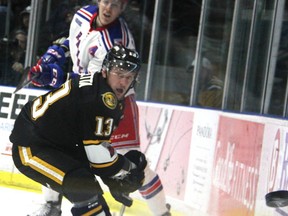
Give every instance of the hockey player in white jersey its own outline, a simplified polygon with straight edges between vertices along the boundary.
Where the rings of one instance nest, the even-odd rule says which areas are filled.
[[[98,4],[86,6],[76,12],[71,23],[68,39],[59,43],[49,47],[47,51],[30,71],[30,75],[33,79],[33,84],[37,86],[48,86],[57,87],[77,73],[88,73],[91,71],[100,71],[103,60],[108,50],[116,44],[121,44],[130,49],[135,49],[134,40],[126,22],[120,16],[124,10],[129,0],[98,0]],[[117,130],[113,133],[112,138],[113,146],[119,153],[123,154],[132,149],[140,149],[138,121],[138,108],[135,99],[135,93],[133,89],[127,93],[125,100],[125,105],[124,118],[121,122]],[[170,216],[170,211],[167,207],[163,186],[158,175],[147,166],[145,170],[145,180],[143,186],[139,191],[147,203],[154,216]],[[42,188],[46,203],[37,211],[30,216],[61,215],[61,202],[62,198],[58,193],[46,188]],[[61,67],[64,64],[69,52],[73,63],[73,73],[64,73]],[[129,136],[121,136],[121,134],[129,134]],[[121,202],[121,197],[119,198],[117,200]]]

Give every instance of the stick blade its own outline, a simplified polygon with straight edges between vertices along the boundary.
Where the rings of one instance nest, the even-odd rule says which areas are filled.
[[[280,191],[275,191],[268,193],[265,195],[266,205],[270,207],[275,207],[275,208],[288,206],[288,191],[284,190],[278,190]]]

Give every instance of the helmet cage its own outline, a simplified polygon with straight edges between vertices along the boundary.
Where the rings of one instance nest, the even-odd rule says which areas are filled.
[[[139,69],[140,69],[139,65],[128,61],[118,60],[113,60],[109,62],[108,63],[106,66],[106,70],[108,75],[110,71],[113,67],[115,70],[115,68],[120,70],[122,73],[122,71],[128,73],[135,73],[134,79],[131,84],[129,88],[130,89],[134,87],[138,80]]]
[[[134,63],[129,61],[117,60],[114,59],[114,60],[108,62],[107,67],[107,71],[109,72],[113,67],[116,68],[120,69],[120,71],[127,71],[127,73],[131,72],[138,73],[139,69],[139,66],[138,65]]]

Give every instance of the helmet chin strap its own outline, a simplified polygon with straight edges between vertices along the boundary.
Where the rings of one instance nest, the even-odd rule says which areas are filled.
[[[133,88],[134,88],[135,85],[137,81],[136,82],[136,78],[135,78],[130,85],[127,91],[128,91]],[[126,91],[125,95],[127,93]]]
[[[129,91],[131,89],[135,86],[136,80],[133,80],[129,87],[124,94],[124,98],[125,96]]]

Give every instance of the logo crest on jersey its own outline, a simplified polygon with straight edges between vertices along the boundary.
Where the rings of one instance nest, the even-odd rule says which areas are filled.
[[[105,105],[106,106],[110,109],[115,109],[117,105],[117,100],[115,95],[111,92],[107,92],[103,94],[102,97],[103,102]]]
[[[107,149],[108,149],[110,156],[111,157],[113,157],[115,154],[115,149],[111,146],[110,142],[105,142],[107,141],[101,143],[101,145],[105,147]]]
[[[95,52],[98,50],[98,46],[93,46],[89,48],[89,54],[92,56],[94,56]]]

